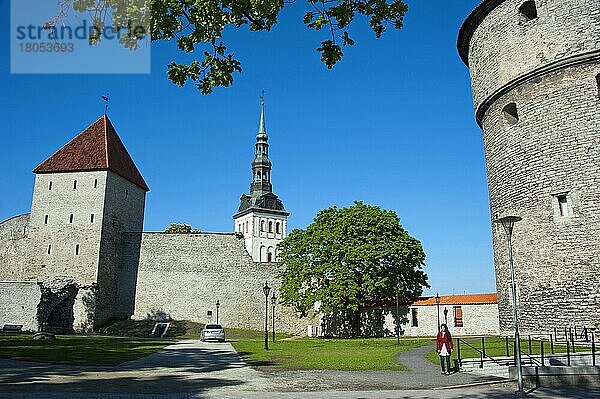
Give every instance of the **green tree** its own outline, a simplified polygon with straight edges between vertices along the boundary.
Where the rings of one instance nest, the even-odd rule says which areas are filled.
[[[428,287],[427,276],[423,271],[425,256],[421,243],[404,230],[396,213],[355,201],[353,206],[342,208],[333,207],[320,211],[314,221],[304,230],[294,230],[278,245],[280,265],[279,275],[281,279],[280,298],[283,303],[296,309],[302,318],[318,303],[319,311],[328,314],[336,311],[351,312],[353,316],[353,333],[358,336],[360,329],[360,312],[366,301],[395,298],[398,291],[402,303],[408,303],[421,296],[423,287]]]
[[[194,233],[200,233],[201,231],[197,229],[192,229],[191,225],[183,224],[171,223],[170,225],[166,227],[164,232],[167,233],[177,234]]]
[[[241,71],[241,64],[234,56],[234,52],[226,46],[223,38],[228,29],[246,27],[251,31],[270,31],[277,22],[278,17],[283,8],[292,6],[296,2],[281,0],[58,0],[59,10],[56,16],[44,25],[48,29],[53,29],[72,9],[76,12],[91,15],[94,28],[89,37],[91,43],[95,44],[102,40],[102,32],[108,22],[121,31],[120,43],[130,49],[138,49],[140,41],[145,40],[148,29],[152,41],[176,41],[178,49],[186,53],[201,52],[202,56],[189,64],[169,63],[167,76],[176,84],[182,86],[191,79],[204,94],[210,93],[215,87],[232,85],[233,73]],[[326,67],[331,68],[343,57],[342,47],[354,45],[355,41],[349,33],[356,16],[364,16],[375,36],[379,38],[389,25],[400,30],[408,6],[401,0],[306,0],[305,5],[307,9],[302,21],[308,28],[323,32],[326,36],[317,49]],[[140,26],[149,28],[140,30]]]

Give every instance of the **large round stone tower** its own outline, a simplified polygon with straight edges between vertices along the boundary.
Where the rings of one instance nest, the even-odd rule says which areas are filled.
[[[486,159],[492,220],[509,215],[517,215],[523,219],[514,226],[513,245],[520,327],[524,333],[552,332],[553,328],[578,327],[600,327],[600,0],[483,0],[468,17],[460,30],[458,45],[460,56],[470,69],[476,118],[482,130]],[[509,267],[506,235],[501,225],[493,223],[493,239],[501,329],[503,333],[512,333],[513,326]]]

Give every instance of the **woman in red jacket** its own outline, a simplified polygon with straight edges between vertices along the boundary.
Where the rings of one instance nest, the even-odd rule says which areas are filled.
[[[437,334],[436,343],[436,349],[440,357],[441,369],[443,374],[449,375],[451,370],[450,365],[450,357],[453,350],[453,344],[452,340],[451,335],[446,324],[441,324],[439,333]]]

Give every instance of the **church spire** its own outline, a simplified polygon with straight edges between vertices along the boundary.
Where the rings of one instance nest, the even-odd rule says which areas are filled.
[[[259,126],[259,130],[256,137],[255,152],[255,157],[252,163],[252,169],[253,177],[250,189],[250,194],[257,194],[272,193],[272,186],[270,181],[271,163],[268,157],[268,137],[266,133],[265,118],[265,113],[264,90],[261,96],[261,110]]]
[[[265,102],[264,101],[264,89],[261,96],[261,113],[260,117],[259,130],[258,134],[266,134],[265,120],[264,109]]]

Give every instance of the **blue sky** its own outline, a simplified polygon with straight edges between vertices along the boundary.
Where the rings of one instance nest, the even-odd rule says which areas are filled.
[[[259,93],[265,88],[267,130],[270,137],[273,187],[291,213],[290,228],[306,228],[319,210],[333,205],[346,206],[357,200],[396,211],[408,233],[422,241],[427,255],[427,271],[432,287],[425,293],[495,292],[487,184],[481,133],[474,119],[468,70],[456,52],[456,37],[461,23],[479,1],[449,2],[442,7],[439,2],[411,1],[403,30],[389,30],[379,41],[365,28],[355,29],[356,47],[346,49],[344,60],[332,70],[326,70],[315,50],[324,36],[307,30],[300,22],[306,6],[302,1],[287,5],[277,26],[269,33],[250,33],[244,30],[228,31],[225,38],[244,67],[232,87],[204,96],[191,85],[181,89],[166,79],[166,65],[173,60],[187,60],[175,49],[175,43],[152,44],[152,74],[10,74],[9,21],[9,1],[2,0],[0,18],[5,31],[0,46],[0,71],[2,136],[0,221],[30,210],[34,176],[31,170],[101,115],[104,109],[100,96],[110,92],[109,116],[151,189],[147,196],[145,230],[158,232],[171,222],[187,223],[204,231],[231,231],[240,195],[249,190],[251,162],[259,118]],[[92,62],[111,62],[97,58]]]

